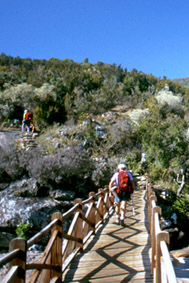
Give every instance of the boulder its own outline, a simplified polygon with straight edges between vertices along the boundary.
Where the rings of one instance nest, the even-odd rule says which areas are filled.
[[[68,190],[64,191],[59,189],[60,190],[52,191],[49,193],[51,198],[58,200],[74,200],[75,196],[75,192],[73,191]]]
[[[182,249],[170,251],[170,255],[173,257],[189,257],[189,246],[187,247]]]
[[[52,212],[53,213],[59,211],[63,212],[63,208],[61,204],[49,198],[34,198],[10,197],[6,195],[0,199],[0,204],[1,208],[0,213],[0,226],[5,228],[10,227],[14,230],[17,226],[21,222],[30,224],[33,230],[38,231],[40,230],[50,222]]]
[[[8,228],[13,230],[13,233],[20,222],[31,224],[30,225],[34,231],[39,231],[50,222],[52,212],[53,213],[59,211],[63,213],[66,205],[63,202],[59,202],[47,196],[45,197],[37,197],[38,189],[37,182],[33,179],[24,180],[15,182],[8,187],[4,190],[0,192],[0,208],[1,206],[0,215],[0,225],[1,231],[6,231]]]
[[[25,179],[17,181],[13,183],[9,186],[9,191],[12,191],[12,196],[25,197],[36,197],[38,194],[39,187],[38,186],[36,179],[31,178],[29,179]]]
[[[14,237],[15,239],[15,235],[10,233],[4,232],[0,232],[0,249],[4,249],[5,248],[7,249],[9,245],[9,243]]]

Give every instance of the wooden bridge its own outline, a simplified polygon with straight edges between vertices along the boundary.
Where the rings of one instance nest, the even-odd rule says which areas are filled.
[[[177,282],[167,246],[169,242],[169,233],[161,231],[159,222],[160,208],[156,206],[156,198],[147,180],[145,189],[141,189],[137,188],[134,193],[135,212],[131,203],[128,203],[125,224],[127,224],[123,227],[115,223],[113,197],[109,194],[108,189],[100,189],[97,194],[91,192],[88,199],[83,201],[79,199],[75,200],[75,204],[70,210],[63,214],[57,213],[53,214],[51,223],[37,234],[27,241],[23,239],[14,239],[10,244],[10,252],[4,257],[0,259],[0,266],[10,262],[8,271],[3,280],[4,283],[9,282],[100,282],[170,282],[172,283]],[[43,254],[38,262],[28,262],[27,257],[27,249],[37,242],[51,231],[51,236]],[[69,228],[64,231],[64,221],[68,221],[70,224]]]

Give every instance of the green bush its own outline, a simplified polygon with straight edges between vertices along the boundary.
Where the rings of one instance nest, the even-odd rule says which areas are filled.
[[[177,212],[178,210],[179,214],[186,216],[188,219],[189,221],[189,199],[187,194],[186,194],[183,196],[178,198],[173,205],[173,207]]]
[[[16,229],[16,233],[17,237],[19,237],[27,239],[28,237],[28,232],[30,229],[30,225],[28,224],[26,224],[22,222],[18,224]]]

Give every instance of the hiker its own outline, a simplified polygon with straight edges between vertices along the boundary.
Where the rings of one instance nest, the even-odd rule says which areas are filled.
[[[121,225],[124,226],[124,221],[126,213],[126,207],[127,201],[129,201],[134,190],[134,183],[133,178],[131,173],[126,171],[127,166],[124,164],[119,164],[117,168],[117,172],[113,175],[109,184],[109,191],[113,193],[116,206],[116,223]]]
[[[29,131],[30,133],[30,128],[32,124],[33,126],[33,114],[32,113],[27,111],[25,115],[25,122],[24,122],[28,133]]]
[[[26,119],[26,113],[29,111],[25,110],[24,111],[22,123],[22,132],[25,132],[26,130],[26,123],[25,125]]]
[[[32,120],[30,123],[30,130],[29,131],[33,133],[35,129],[33,122]]]

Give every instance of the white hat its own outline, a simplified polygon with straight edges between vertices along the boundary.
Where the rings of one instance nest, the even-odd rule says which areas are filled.
[[[28,110],[24,110],[25,114]]]
[[[128,167],[124,164],[119,164],[117,168],[117,169],[121,169],[126,168]]]

